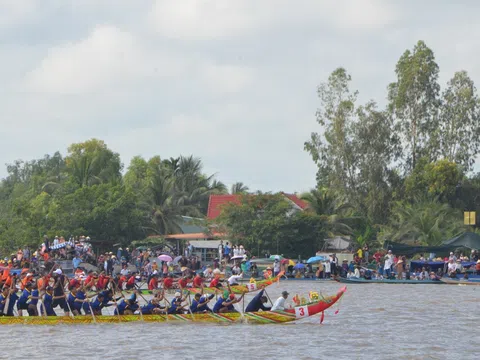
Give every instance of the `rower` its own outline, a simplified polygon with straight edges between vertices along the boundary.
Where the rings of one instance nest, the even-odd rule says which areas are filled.
[[[264,295],[265,289],[262,289],[250,302],[247,306],[245,310],[245,312],[256,312],[260,310],[264,311],[268,311],[272,309],[271,308],[264,305],[268,300],[266,296]]]
[[[32,284],[32,290],[30,299],[31,299],[27,309],[29,316],[39,316],[38,309],[37,304],[38,306],[38,300],[40,299],[39,292],[37,284],[33,283],[35,284]]]
[[[74,287],[70,289],[70,292],[67,297],[67,302],[72,312],[75,316],[80,315],[76,309],[75,306],[75,301],[78,287]]]
[[[203,288],[204,284],[204,280],[202,275],[201,273],[197,273],[193,280],[193,282],[192,286],[198,288]]]
[[[23,310],[27,310],[28,312],[28,303],[31,296],[32,284],[33,283],[27,283],[24,290],[23,290],[22,294],[18,300],[17,305],[18,316],[22,316],[23,314]]]
[[[55,281],[53,288],[54,300],[52,306],[55,309],[58,305],[63,310],[66,316],[69,316],[69,309],[67,305],[65,293],[65,286],[68,282],[67,278],[63,273],[61,269],[56,269],[52,274]]]
[[[196,293],[192,302],[190,309],[192,313],[201,313],[212,312],[212,310],[207,305],[210,300],[214,298],[214,294],[209,295],[211,296],[203,295],[203,297],[200,293]]]
[[[168,275],[163,281],[163,289],[171,289],[173,286],[173,281],[172,274],[168,274]]]
[[[0,316],[14,316],[14,308],[15,304],[19,298],[17,294],[16,293],[16,289],[14,288],[8,289],[10,288],[4,287],[1,294],[0,295],[0,299],[4,299],[5,301],[0,300],[0,310],[1,308]],[[6,301],[7,303],[8,295],[10,299],[8,305],[8,309],[5,309]]]
[[[185,299],[183,299],[181,293],[176,291],[174,299],[171,301],[171,305],[168,310],[168,314],[182,314],[184,311],[184,306],[181,304],[183,303]]]
[[[214,278],[212,280],[209,285],[210,288],[221,288],[222,286],[222,284],[220,282],[220,276],[219,274],[215,274]]]
[[[148,284],[148,290],[156,290],[158,287],[158,274],[156,270],[152,272],[151,278]]]
[[[43,301],[43,305],[41,306],[42,310],[41,311],[42,313],[47,315],[48,316],[57,316],[54,310],[53,309],[53,305],[54,301],[61,298],[65,298],[64,294],[60,296],[54,296],[54,292],[53,287],[49,286],[47,286]]]
[[[165,313],[165,309],[164,308],[162,309],[157,298],[153,298],[153,299],[149,301],[146,305],[142,306],[141,309],[142,314],[147,315],[163,313]]]
[[[8,298],[10,291],[10,289],[6,287],[5,286],[2,290],[2,291],[0,294],[0,316],[3,316],[7,314],[4,314],[4,313],[6,302]]]
[[[213,311],[215,313],[237,312],[235,308],[234,309],[234,304],[239,302],[244,297],[245,293],[241,295],[241,297],[237,299],[234,294],[229,294],[229,292],[225,291],[218,299],[214,306]]]
[[[135,311],[139,309],[139,306],[136,299],[136,295],[134,292],[128,300],[127,299],[123,299],[118,305],[114,312],[115,315],[129,315],[134,314]]]
[[[98,316],[102,315],[102,308],[108,306],[112,306],[109,304],[104,304],[105,297],[103,293],[99,293],[95,300],[89,304],[86,302],[84,302],[83,307],[84,310],[86,315],[91,315],[91,309],[92,310],[94,315],[98,315]]]
[[[125,289],[127,290],[131,290],[135,288],[136,272],[133,272],[131,276],[128,279],[126,283]]]
[[[82,286],[76,291],[75,298],[73,303],[73,307],[72,311],[76,312],[79,316],[83,313],[81,311],[84,303],[86,300],[86,291],[84,286]]]

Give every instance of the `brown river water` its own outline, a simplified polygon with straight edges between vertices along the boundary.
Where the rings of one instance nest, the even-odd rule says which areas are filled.
[[[117,359],[270,359],[350,359],[480,359],[480,286],[418,285],[354,284],[348,286],[348,290],[341,302],[325,312],[325,321],[320,325],[319,315],[289,324],[263,325],[244,324],[156,323],[101,324],[95,325],[24,326],[16,325],[0,327],[2,354],[5,359]],[[310,290],[320,291],[323,295],[335,293],[342,285],[334,282],[306,281],[284,281],[266,288],[273,302],[283,290],[306,295]]]

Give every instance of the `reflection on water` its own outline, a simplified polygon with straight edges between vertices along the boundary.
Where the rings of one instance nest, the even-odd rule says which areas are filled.
[[[1,326],[3,357],[22,359],[30,358],[67,359],[172,359],[303,359],[445,359],[450,358],[479,359],[478,346],[480,339],[480,287],[471,287],[427,285],[400,285],[361,284],[350,285],[340,305],[326,311],[324,323],[319,325],[319,316],[308,318],[293,324],[273,325],[178,323],[140,323],[116,324],[40,326]],[[341,284],[321,282],[290,281],[273,285],[267,289],[273,302],[285,288],[292,294],[299,293],[307,294],[311,290],[320,290],[325,294],[335,293]],[[19,347],[19,339],[25,346]]]

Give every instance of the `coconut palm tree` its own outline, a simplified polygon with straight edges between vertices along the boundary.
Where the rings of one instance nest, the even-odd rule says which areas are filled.
[[[441,203],[437,200],[425,199],[418,199],[411,203],[397,202],[392,209],[391,224],[383,228],[380,237],[384,239],[388,238],[394,241],[431,246],[439,245],[445,240],[457,234],[465,229],[462,220],[461,212],[457,209],[453,209],[447,203]]]
[[[247,187],[243,182],[237,182],[233,184],[232,184],[230,193],[233,194],[244,194],[248,193],[249,189],[248,185]]]
[[[326,188],[317,188],[301,195],[301,199],[308,203],[308,210],[318,215],[329,236],[352,234],[352,229],[348,224],[355,217],[346,215],[346,211],[352,207],[347,203],[342,202],[331,194]]]

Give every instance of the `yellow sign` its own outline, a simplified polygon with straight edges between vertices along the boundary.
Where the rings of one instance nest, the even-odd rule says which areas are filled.
[[[464,211],[464,224],[467,225],[476,225],[476,213],[475,211],[471,211],[471,212],[466,211],[465,213]]]

